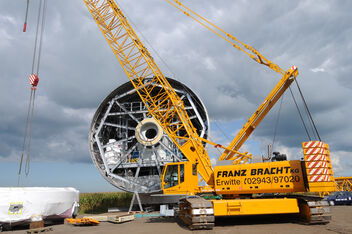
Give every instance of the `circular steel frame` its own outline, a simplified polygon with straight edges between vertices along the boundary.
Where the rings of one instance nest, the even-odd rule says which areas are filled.
[[[95,165],[103,177],[113,185],[122,190],[126,191],[142,193],[150,193],[160,191],[160,175],[165,164],[172,162],[183,161],[187,160],[161,128],[152,124],[155,122],[147,120],[152,116],[147,116],[148,111],[130,82],[127,82],[110,93],[100,105],[95,114],[92,121],[89,136],[89,141],[91,156]],[[199,135],[204,138],[208,137],[209,121],[207,112],[201,101],[194,92],[181,83],[170,78],[167,78],[170,84],[183,101],[189,116]],[[148,133],[152,136],[157,134],[159,138],[150,144],[144,142],[136,138],[136,127],[146,130],[152,130]],[[156,92],[161,87],[155,87]]]

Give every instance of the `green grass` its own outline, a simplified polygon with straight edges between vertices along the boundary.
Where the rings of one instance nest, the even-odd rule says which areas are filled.
[[[84,193],[80,194],[80,199],[79,204],[80,202],[79,214],[90,213],[100,213],[107,212],[109,207],[110,208],[123,207],[128,207],[132,198],[133,193],[119,192],[111,192],[107,193]]]

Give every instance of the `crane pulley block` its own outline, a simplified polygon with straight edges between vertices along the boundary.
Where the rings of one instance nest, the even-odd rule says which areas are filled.
[[[39,82],[39,79],[37,75],[35,74],[31,74],[29,78],[30,82],[31,86],[32,84],[32,89],[36,89],[37,86]]]

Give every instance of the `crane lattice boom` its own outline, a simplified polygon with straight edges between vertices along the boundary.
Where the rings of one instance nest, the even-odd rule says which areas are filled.
[[[138,94],[148,110],[150,115],[154,117],[177,146],[190,162],[197,162],[199,173],[208,184],[212,184],[212,177],[213,169],[211,165],[209,157],[186,111],[183,103],[164,76],[152,57],[139,38],[114,0],[84,0],[85,3],[119,61]],[[152,77],[150,81],[146,82],[145,78]],[[160,91],[156,91],[155,87],[161,87]]]
[[[228,33],[205,18],[195,12],[177,0],[165,0],[169,3],[204,27],[223,39],[237,49],[243,52],[255,61],[266,66],[267,66],[276,72],[282,74],[283,76],[279,82],[259,107],[249,119],[222,154],[218,160],[233,160],[233,164],[245,163],[248,159],[245,154],[239,154],[233,153],[238,151],[243,144],[262,120],[284,93],[298,75],[298,71],[295,65],[293,66],[286,72],[280,67],[263,56],[255,49],[249,45],[242,42],[232,35]]]

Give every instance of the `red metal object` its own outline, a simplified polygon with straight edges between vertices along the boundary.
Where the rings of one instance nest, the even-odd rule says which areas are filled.
[[[32,86],[32,88],[36,88],[36,87],[38,84],[39,83],[39,79],[37,75],[33,74],[31,74],[29,78],[30,82]]]
[[[26,32],[27,24],[28,23],[24,23],[23,32]]]

